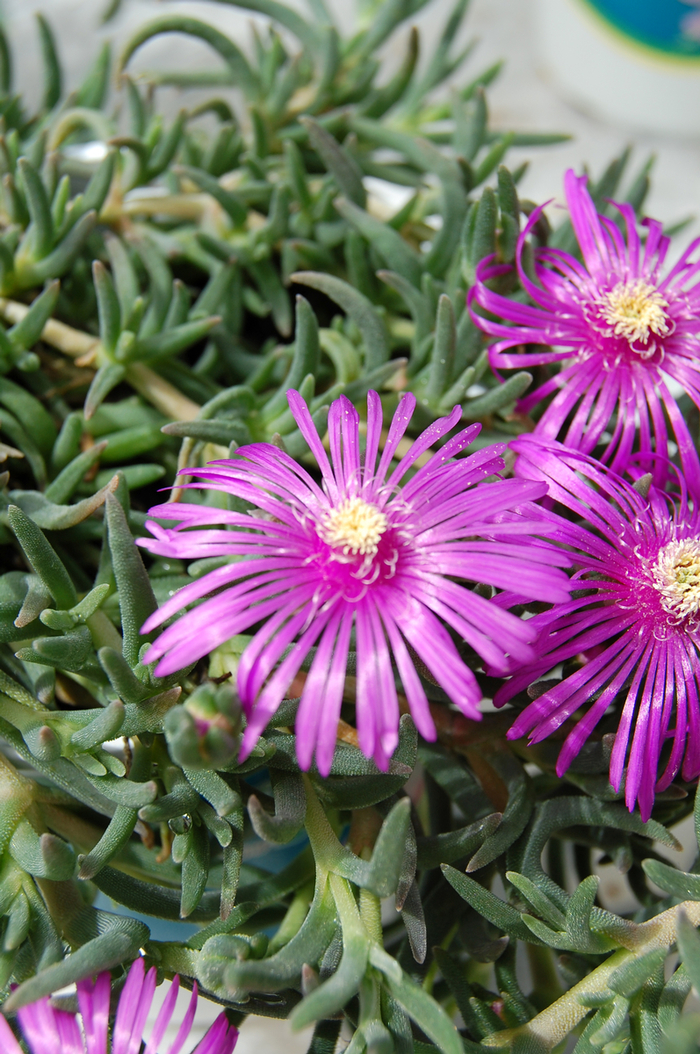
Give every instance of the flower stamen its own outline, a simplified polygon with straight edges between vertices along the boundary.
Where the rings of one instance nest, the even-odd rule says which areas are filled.
[[[655,585],[661,595],[661,603],[665,610],[679,620],[698,614],[700,610],[700,538],[696,537],[668,543],[659,553],[656,564],[652,569],[652,573]]]
[[[661,336],[669,335],[671,328],[665,309],[669,306],[662,294],[652,285],[640,279],[633,281],[619,282],[613,288],[602,295],[600,302],[601,313],[606,322],[612,327],[615,335],[626,339],[632,344],[638,342],[644,344],[648,342],[650,334]]]
[[[347,498],[328,513],[321,527],[321,535],[326,543],[336,549],[340,549],[345,556],[354,555],[373,556],[377,553],[379,541],[388,527],[388,520],[385,514],[376,506],[359,497]]]

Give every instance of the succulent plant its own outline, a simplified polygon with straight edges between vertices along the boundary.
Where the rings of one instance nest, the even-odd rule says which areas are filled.
[[[135,33],[115,63],[105,46],[79,90],[66,98],[50,26],[39,17],[46,78],[42,108],[30,116],[11,88],[9,42],[0,34],[0,458],[8,463],[0,496],[0,783],[0,984],[7,1012],[107,968],[119,981],[140,948],[164,976],[178,975],[227,1007],[232,1024],[251,1014],[290,1018],[295,1027],[316,1024],[309,1052],[333,1052],[344,1021],[354,1032],[348,1051],[550,1050],[578,1028],[577,1053],[694,1049],[689,1020],[679,1018],[690,984],[700,987],[700,880],[665,863],[651,843],[677,846],[667,828],[690,813],[690,800],[680,779],[658,796],[652,820],[628,813],[608,784],[608,725],[561,779],[553,775],[557,743],[507,743],[508,714],[487,714],[479,724],[458,715],[419,664],[439,736],[436,744],[420,740],[408,715],[387,772],[363,755],[354,728],[351,678],[330,776],[300,771],[291,730],[299,699],[285,700],[246,761],[238,760],[244,718],[231,679],[248,638],[235,638],[189,669],[161,678],[147,662],[142,624],[173,593],[224,562],[145,557],[135,545],[158,487],[174,487],[177,470],[233,455],[241,444],[270,442],[300,460],[308,449],[284,398],[287,388],[299,389],[321,434],[330,403],[341,394],[357,405],[374,388],[389,411],[406,390],[417,396],[416,432],[459,403],[466,421],[481,421],[483,447],[533,427],[515,406],[532,379],[522,370],[502,385],[489,370],[485,338],[466,308],[466,293],[484,256],[512,263],[522,220],[535,206],[517,196],[520,176],[503,164],[511,145],[545,146],[562,138],[491,130],[485,94],[497,66],[460,85],[468,50],[451,47],[468,5],[458,0],[431,55],[418,66],[418,33],[410,31],[403,62],[386,81],[376,51],[426,0],[366,4],[353,37],[343,38],[320,0],[310,0],[309,18],[272,0],[238,5],[268,16],[271,27],[255,33],[253,58],[212,25],[170,10]],[[172,31],[198,37],[221,59],[214,68],[128,75],[130,58],[145,41]],[[626,871],[642,912],[632,920],[595,906],[599,853]],[[210,87],[217,95],[165,121],[157,107],[159,86]],[[600,208],[619,185],[628,158],[623,154],[590,189]],[[198,924],[194,935],[150,938],[148,918]],[[539,241],[575,251],[569,223],[552,232],[540,221]],[[375,193],[369,176],[405,190],[405,203],[396,209]],[[640,210],[649,182],[645,165],[626,196]],[[527,946],[532,975],[526,993],[516,964],[519,942]],[[487,698],[495,685],[463,647]],[[113,73],[120,77],[119,110],[111,110],[107,90]],[[662,965],[675,945],[683,961],[666,979]],[[498,291],[523,298],[513,276],[504,277]],[[439,91],[454,74],[460,84],[449,97]],[[397,912],[383,918],[381,901],[393,897]]]

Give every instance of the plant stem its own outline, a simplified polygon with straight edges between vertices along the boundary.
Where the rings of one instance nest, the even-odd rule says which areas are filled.
[[[198,416],[200,409],[199,405],[185,396],[176,388],[142,363],[133,363],[127,367],[127,379],[139,393],[166,416],[174,420],[193,420]],[[41,340],[72,358],[97,358],[101,346],[99,339],[51,318],[42,329]],[[21,323],[30,309],[23,303],[0,297],[0,314],[7,321],[13,324]]]
[[[181,392],[151,369],[141,363],[133,363],[127,369],[126,378],[138,392],[163,414],[175,420],[194,420],[199,414],[200,406]]]
[[[665,911],[653,919],[636,927],[634,931],[634,949],[623,948],[613,954],[577,984],[525,1025],[491,1034],[481,1041],[484,1046],[497,1048],[512,1047],[516,1040],[531,1041],[542,1049],[550,1050],[565,1039],[569,1034],[590,1011],[591,997],[605,995],[608,990],[608,981],[614,971],[632,958],[660,948],[670,948],[676,941],[676,930],[678,913],[683,910],[694,926],[700,925],[700,902],[688,901]]]

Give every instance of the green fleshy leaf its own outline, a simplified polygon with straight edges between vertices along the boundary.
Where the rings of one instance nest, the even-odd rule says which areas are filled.
[[[227,37],[213,27],[196,19],[178,15],[166,15],[142,25],[125,45],[118,62],[118,72],[122,71],[136,50],[147,41],[162,33],[177,32],[200,38],[221,55],[232,73],[235,82],[250,99],[259,96],[260,87],[258,78],[240,49]]]
[[[141,636],[140,629],[147,617],[157,609],[157,603],[146,571],[120,504],[110,493],[106,502],[106,515],[114,573],[118,588],[122,625],[124,659],[133,667],[137,664],[141,645],[149,638]]]
[[[48,22],[42,14],[37,12],[36,16],[41,48],[44,72],[44,85],[43,108],[47,110],[52,110],[61,97],[62,87],[62,76],[53,33]]]
[[[383,321],[370,301],[342,280],[334,276],[305,271],[296,273],[291,277],[294,282],[319,290],[340,306],[356,323],[364,339],[366,348],[366,370],[373,370],[385,363],[389,357],[389,351],[385,327]]]
[[[18,507],[10,506],[8,513],[11,526],[31,565],[39,576],[59,607],[67,609],[73,607],[77,603],[78,597],[72,582],[64,565],[51,546],[38,526]]]

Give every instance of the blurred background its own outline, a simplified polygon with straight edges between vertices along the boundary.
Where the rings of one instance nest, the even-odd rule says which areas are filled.
[[[553,208],[561,201],[563,171],[586,165],[595,176],[628,145],[633,153],[629,176],[651,155],[656,155],[646,211],[669,225],[691,218],[674,243],[673,257],[700,233],[700,88],[700,0],[473,0],[458,45],[474,40],[473,52],[462,77],[471,79],[498,60],[505,62],[501,74],[488,90],[493,128],[503,130],[568,133],[571,140],[548,148],[514,150],[509,156],[511,168],[528,158],[531,164],[519,187],[521,196],[538,202],[553,199]],[[0,10],[19,61],[14,72],[15,86],[32,105],[41,94],[40,59],[34,14],[39,9],[52,24],[64,68],[67,90],[80,84],[104,39],[112,40],[117,51],[137,26],[170,8],[211,22],[246,49],[252,20],[264,26],[266,19],[221,2],[124,0],[114,20],[101,25],[108,0],[0,0]],[[304,1054],[308,1047],[310,1031],[294,1036],[286,1023],[250,1017],[244,1025],[236,1053]],[[179,68],[211,62],[211,54],[203,44],[170,34],[144,45],[130,65],[131,73],[147,68]],[[426,46],[439,35],[455,0],[433,0],[415,20]],[[630,910],[628,889],[611,866],[604,868],[609,906],[619,911]],[[342,26],[351,30],[355,5],[344,0],[328,0]],[[177,89],[159,89],[159,108],[174,114],[182,103]],[[214,1018],[219,1008],[203,1000],[198,1015],[197,1041]],[[408,27],[385,49],[388,70],[403,52]],[[157,994],[154,1015],[166,992],[163,985]],[[656,51],[648,45],[655,32],[658,36]],[[303,0],[286,0],[292,6],[303,7]],[[187,999],[180,994],[180,1017]],[[674,860],[682,868],[691,862]]]
[[[571,142],[540,150],[524,149],[510,154],[513,166],[529,156],[532,164],[521,185],[522,196],[538,201],[560,198],[563,170],[587,164],[595,175],[628,144],[633,148],[633,167],[638,168],[651,153],[656,156],[647,211],[669,225],[698,212],[700,201],[700,42],[700,0],[473,0],[458,43],[476,42],[464,76],[472,77],[501,58],[504,70],[488,90],[493,126],[502,129],[567,132]],[[40,9],[52,22],[67,74],[68,88],[78,84],[89,68],[101,40],[112,39],[118,48],[141,22],[161,15],[170,4],[156,0],[124,0],[116,17],[105,27],[100,22],[109,0],[2,0],[0,6],[17,51],[25,60],[15,74],[17,89],[38,100],[41,88],[36,73],[39,53],[33,13]],[[174,35],[156,39],[142,48],[130,65],[131,71],[162,66],[170,69],[211,57],[205,46]],[[210,20],[245,47],[252,19],[264,25],[264,18],[223,3],[182,1],[172,4],[178,12]],[[426,45],[439,35],[453,0],[434,0],[415,19]],[[341,24],[351,28],[355,4],[329,0]],[[179,96],[174,89],[161,89],[161,106],[177,112]],[[666,53],[644,46],[644,34],[658,27],[659,44]],[[637,38],[624,39],[619,12],[630,14],[628,28]],[[405,28],[392,43],[398,59],[409,30]],[[681,236],[683,245],[700,230],[695,222]],[[393,53],[390,44],[386,58],[390,67]],[[292,6],[303,7],[303,0],[290,0]],[[680,49],[671,38],[675,26]]]

